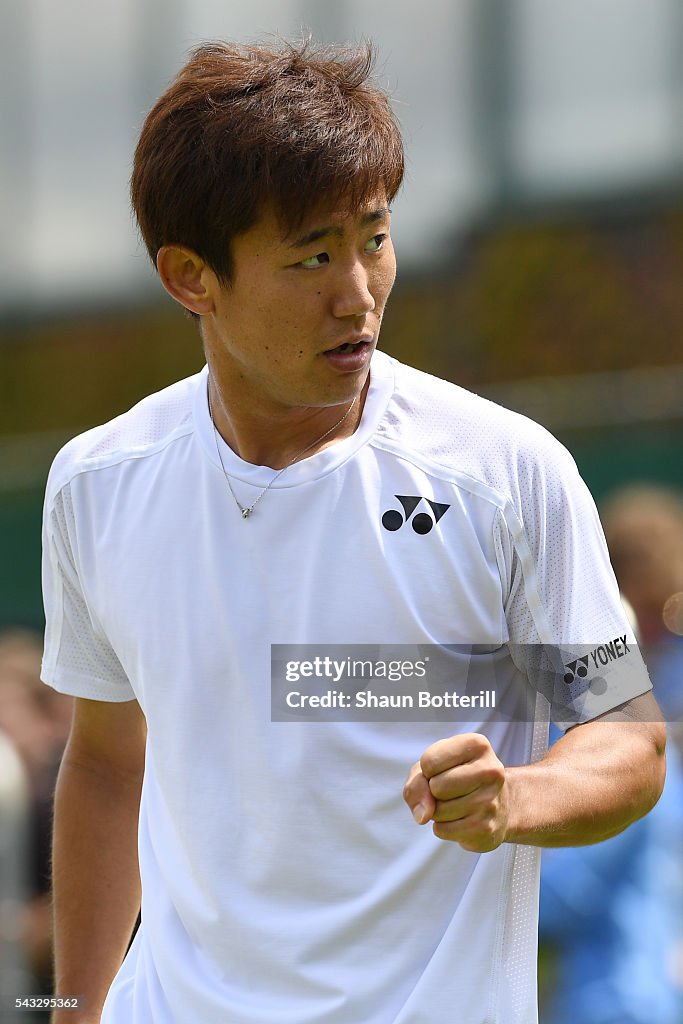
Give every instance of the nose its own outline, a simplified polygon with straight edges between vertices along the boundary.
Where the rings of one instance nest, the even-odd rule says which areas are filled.
[[[352,264],[340,269],[338,278],[335,282],[333,298],[333,315],[338,318],[358,317],[373,311],[377,305],[371,289],[371,282],[367,267],[361,261],[357,261]]]

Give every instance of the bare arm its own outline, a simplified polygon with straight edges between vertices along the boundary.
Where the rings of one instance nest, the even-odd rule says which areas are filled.
[[[84,1010],[55,1013],[52,1024],[99,1024],[102,1006],[109,987],[125,953],[140,905],[140,886],[137,855],[137,828],[141,786],[144,769],[145,721],[137,701],[111,703],[79,699],[75,702],[73,723],[57,781],[53,849],[56,995],[83,997]]]
[[[665,728],[653,695],[645,693],[616,711],[568,731],[538,763],[505,769],[484,737],[478,734],[466,734],[439,741],[428,748],[410,773],[403,795],[420,825],[432,820],[435,836],[459,842],[466,850],[488,852],[506,841],[547,847],[592,844],[616,834],[649,811],[660,796],[665,777]]]
[[[651,809],[659,798],[664,784],[666,731],[654,698],[646,694],[625,706],[623,711],[613,713],[572,729],[557,741],[539,763],[507,770],[507,777],[510,793],[510,812],[505,840],[543,846],[562,846],[590,844],[616,835]]]

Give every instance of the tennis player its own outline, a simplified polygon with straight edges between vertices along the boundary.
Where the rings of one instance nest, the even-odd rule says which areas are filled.
[[[284,44],[278,48],[217,43],[200,47],[149,113],[136,150],[131,193],[140,229],[164,288],[197,320],[206,356],[205,369],[70,442],[55,459],[48,483],[44,524],[45,683],[78,699],[56,793],[54,852],[57,993],[81,1008],[56,1012],[54,1024],[524,1024],[537,1020],[535,975],[539,847],[597,842],[622,830],[654,806],[663,785],[665,740],[644,667],[622,609],[595,508],[569,454],[538,425],[377,351],[382,318],[397,272],[389,220],[405,167],[401,136],[385,93],[371,79],[371,53]],[[465,716],[438,711],[361,714],[344,702],[328,714],[323,703],[354,698],[343,684],[358,652],[371,650],[372,680],[359,692],[391,697],[389,680],[401,676],[401,699],[433,698],[428,652],[470,653],[465,674],[489,665],[499,693],[519,687],[532,695],[529,715],[505,716],[485,698]],[[285,664],[292,683],[281,707],[276,700],[279,656],[300,652]],[[547,754],[548,710],[567,733]],[[415,653],[388,665],[383,651]],[[141,925],[126,952],[140,905]]]

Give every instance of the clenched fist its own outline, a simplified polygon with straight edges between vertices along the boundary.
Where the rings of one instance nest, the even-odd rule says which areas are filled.
[[[487,738],[479,733],[467,733],[438,741],[429,747],[411,770],[402,794],[418,825],[433,821],[433,832],[439,838],[457,842],[466,850],[473,852],[486,852],[496,849],[505,839],[509,810],[509,798],[505,768],[495,754]]]

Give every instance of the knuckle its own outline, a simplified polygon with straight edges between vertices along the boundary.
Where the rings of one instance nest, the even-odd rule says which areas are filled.
[[[410,804],[415,794],[415,777],[408,779],[403,786],[403,799],[406,803]]]
[[[503,766],[498,761],[482,769],[481,779],[483,784],[487,786],[500,786],[503,782],[505,778],[505,774]]]
[[[419,767],[426,778],[430,779],[437,771],[437,760],[435,752],[430,747],[422,756],[419,763]]]
[[[494,837],[496,832],[496,820],[495,816],[492,812],[484,821],[482,824],[482,834],[489,839]]]
[[[421,768],[426,777],[430,777],[441,772],[456,760],[461,748],[463,737],[459,734],[435,742],[424,751],[420,761]]]
[[[482,754],[490,749],[490,744],[487,738],[482,733],[472,733],[470,736],[470,743],[473,749],[476,754]]]
[[[416,779],[420,776],[420,762],[415,762],[412,766],[405,781],[403,788],[403,795],[411,791]]]
[[[403,787],[402,794],[404,800],[408,801],[412,793],[412,779],[408,779],[405,783]]]
[[[440,776],[435,776],[430,778],[428,784],[431,792],[435,799],[443,799],[447,797],[447,782]]]
[[[453,826],[446,822],[433,822],[432,830],[435,837],[445,841],[451,841],[455,838],[453,834]]]

